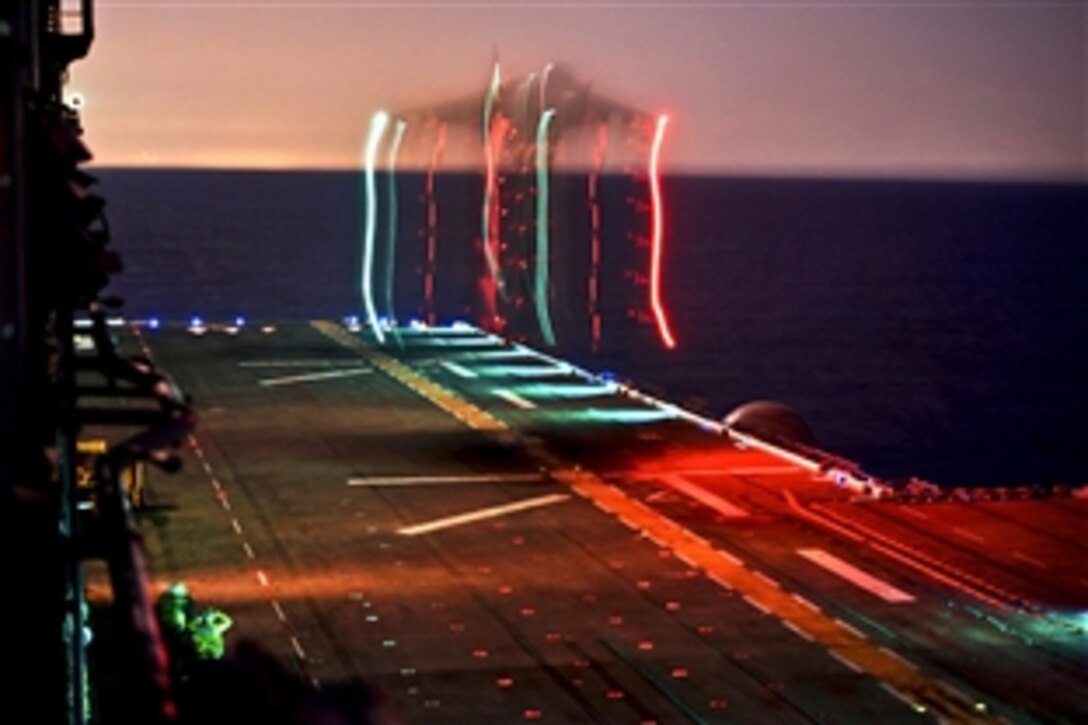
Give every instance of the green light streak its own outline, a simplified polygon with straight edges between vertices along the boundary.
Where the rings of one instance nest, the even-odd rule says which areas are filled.
[[[556,339],[551,319],[548,301],[549,245],[548,231],[549,199],[548,161],[549,157],[548,128],[555,115],[555,108],[549,108],[542,113],[538,124],[536,140],[537,211],[536,218],[537,237],[535,275],[535,306],[543,341],[550,346],[556,346]]]
[[[632,425],[654,423],[672,419],[676,416],[661,410],[649,408],[631,408],[627,407],[613,408],[598,408],[590,407],[561,411],[542,411],[539,415],[549,422],[583,425],[588,424],[628,424]]]
[[[479,377],[528,378],[546,378],[568,376],[572,373],[569,368],[548,364],[550,365],[485,365],[473,369]]]
[[[603,397],[616,395],[618,391],[614,385],[604,384],[587,384],[583,383],[561,384],[536,383],[532,384],[509,386],[511,391],[520,396],[531,399],[576,400],[582,400],[595,397]]]
[[[372,117],[367,138],[364,160],[366,201],[365,205],[363,265],[361,279],[361,288],[367,320],[379,343],[384,343],[384,336],[379,325],[375,308],[372,285],[376,220],[377,216],[377,193],[375,179],[375,162],[378,148],[389,120],[389,115],[383,111],[378,111]]]
[[[396,164],[400,146],[406,129],[406,122],[398,119],[395,125],[393,139],[391,143],[388,159],[388,192],[389,204],[387,246],[385,270],[385,302],[386,314],[392,324],[396,324],[396,316],[394,308],[394,301],[395,258],[398,215],[398,198],[396,184]],[[399,337],[395,326],[393,332],[399,343]]]

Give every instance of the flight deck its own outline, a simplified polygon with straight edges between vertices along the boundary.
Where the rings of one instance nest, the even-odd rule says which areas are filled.
[[[389,329],[385,342],[343,323],[134,327],[117,331],[123,347],[152,356],[193,398],[201,424],[185,446],[179,475],[152,475],[138,519],[155,592],[183,580],[199,601],[221,607],[235,619],[227,643],[254,642],[318,688],[358,677],[380,689],[403,722],[906,722],[945,721],[1076,722],[1086,720],[1088,573],[1085,569],[1088,500],[1075,490],[1031,498],[1029,491],[920,498],[887,488],[877,495],[837,484],[828,466],[721,425],[550,356],[466,325]],[[109,595],[91,576],[91,600]]]

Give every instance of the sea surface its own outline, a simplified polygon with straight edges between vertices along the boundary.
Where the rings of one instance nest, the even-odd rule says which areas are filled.
[[[917,476],[949,486],[1088,482],[1088,189],[1082,185],[802,179],[666,177],[662,294],[678,347],[665,351],[648,312],[649,212],[645,180],[606,175],[597,181],[595,234],[587,177],[568,175],[555,178],[550,201],[550,299],[560,354],[597,371],[608,371],[717,418],[748,401],[772,398],[802,413],[824,448],[859,461],[867,471],[889,478]],[[357,173],[144,170],[97,170],[115,245],[126,265],[107,291],[125,298],[127,317],[302,320],[361,314],[360,279],[366,200]],[[479,280],[486,273],[480,246],[482,179],[475,175],[440,175],[430,196],[421,174],[376,179],[374,285],[380,311],[404,321],[434,312],[440,320],[480,320],[486,313]],[[535,218],[512,182],[505,190],[502,235],[509,297],[501,300],[510,334],[542,345],[532,300]],[[435,293],[429,305],[423,293],[428,238],[435,240]],[[600,284],[601,336],[593,339],[589,278]],[[396,228],[390,227],[391,188],[396,190]],[[591,262],[595,239],[600,241],[600,264]]]

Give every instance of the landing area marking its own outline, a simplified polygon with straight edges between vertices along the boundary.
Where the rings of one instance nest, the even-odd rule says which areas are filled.
[[[507,514],[555,504],[571,499],[570,494],[550,494],[547,495],[455,515],[398,529],[397,533],[406,536],[415,536],[466,524],[503,516]]]
[[[671,487],[709,507],[728,518],[746,518],[749,514],[745,509],[741,508],[705,489],[692,483],[679,474],[668,474],[658,477],[664,482]]]
[[[356,367],[346,369],[326,371],[259,380],[258,383],[263,387],[270,387],[317,381],[324,381],[370,374],[374,372],[370,367]]]
[[[348,479],[347,485],[361,487],[385,487],[408,486],[445,485],[520,483],[536,483],[548,480],[544,475],[535,473],[509,473],[507,474],[450,475],[414,476],[387,476],[353,477]]]
[[[798,549],[797,553],[818,566],[871,593],[890,603],[902,603],[915,601],[915,597],[839,558],[821,549]]]

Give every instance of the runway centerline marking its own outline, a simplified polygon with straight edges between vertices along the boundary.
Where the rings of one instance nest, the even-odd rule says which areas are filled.
[[[534,473],[500,473],[496,474],[394,476],[353,477],[348,479],[347,485],[361,487],[384,487],[407,486],[448,485],[492,484],[501,483],[535,483],[547,481],[547,477],[542,474]]]
[[[549,494],[538,497],[472,511],[398,529],[397,533],[406,536],[415,536],[466,524],[503,516],[508,514],[555,504],[563,502],[571,498],[570,494]]]
[[[537,408],[536,404],[509,390],[505,389],[496,389],[492,391],[494,395],[503,399],[521,409],[527,410]]]
[[[797,553],[818,566],[867,591],[890,603],[902,603],[915,601],[915,597],[847,562],[821,549],[798,549]]]
[[[307,382],[331,380],[361,375],[370,374],[374,372],[370,367],[356,367],[346,369],[325,371],[273,378],[258,380],[259,385],[266,387],[280,386]]]
[[[671,487],[700,502],[728,518],[744,518],[749,515],[747,511],[739,507],[709,491],[697,485],[692,483],[682,476],[677,474],[668,474],[658,477],[664,482]]]

